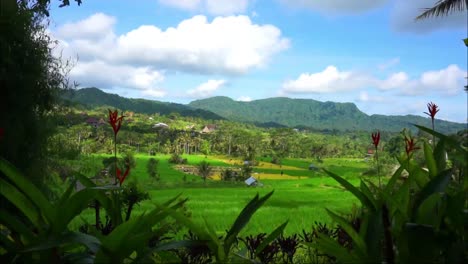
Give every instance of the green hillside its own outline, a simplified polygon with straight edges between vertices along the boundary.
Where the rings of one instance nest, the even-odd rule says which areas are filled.
[[[360,111],[355,104],[351,103],[322,102],[310,99],[292,99],[283,97],[264,99],[247,102],[235,101],[227,97],[213,97],[207,99],[197,100],[190,103],[189,106],[210,111],[230,120],[245,122],[264,123],[270,122],[291,127],[307,127],[319,130],[327,130],[354,131],[358,130],[367,131],[376,130],[376,129],[395,132],[400,131],[404,128],[414,128],[413,124],[430,126],[430,119],[414,115],[400,116],[368,115]],[[450,122],[441,120],[437,120],[437,130],[447,133],[452,133],[466,128],[465,124]]]
[[[148,114],[158,113],[162,115],[167,115],[173,113],[178,113],[182,116],[189,116],[212,120],[216,120],[225,119],[218,115],[202,109],[193,108],[189,106],[181,104],[156,101],[150,100],[125,98],[115,94],[106,93],[97,88],[85,88],[77,90],[68,90],[61,96],[64,100],[85,105],[85,106],[92,107],[107,106],[124,110],[125,111],[131,111]]]

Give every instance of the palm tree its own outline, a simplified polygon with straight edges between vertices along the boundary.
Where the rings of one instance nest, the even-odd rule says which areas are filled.
[[[425,8],[423,13],[416,17],[416,20],[419,20],[428,18],[434,16],[438,17],[439,16],[445,16],[449,14],[454,11],[463,11],[467,9],[468,5],[468,0],[440,0],[431,8]]]
[[[204,183],[206,183],[206,179],[210,176],[212,169],[212,168],[209,163],[204,160],[198,164],[198,171],[199,175],[203,178]]]

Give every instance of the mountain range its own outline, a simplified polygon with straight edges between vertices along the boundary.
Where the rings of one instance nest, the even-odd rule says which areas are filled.
[[[332,130],[347,131],[371,131],[378,130],[394,132],[400,131],[404,128],[415,130],[414,124],[430,127],[431,123],[429,118],[413,115],[400,116],[368,115],[359,110],[355,104],[351,103],[322,102],[311,99],[294,99],[282,97],[263,99],[248,102],[236,101],[228,97],[220,96],[192,101],[187,105],[150,100],[125,98],[115,94],[108,94],[96,88],[85,88],[83,89],[66,91],[62,96],[65,100],[82,104],[90,107],[107,106],[121,109],[127,111],[132,111],[150,114],[157,113],[165,115],[176,112],[183,116],[192,116],[212,120],[228,119],[233,121],[253,123],[260,126],[273,127],[285,127],[307,128],[322,131]],[[445,133],[453,133],[468,128],[466,124],[452,122],[441,120],[436,120],[436,130]]]

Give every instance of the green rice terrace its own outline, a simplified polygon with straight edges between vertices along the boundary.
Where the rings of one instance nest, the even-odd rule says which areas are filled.
[[[184,169],[195,166],[203,160],[220,169],[227,168],[239,168],[243,161],[239,159],[234,160],[227,157],[196,155],[188,155],[182,156],[188,160],[187,165],[173,165],[168,162],[169,155],[148,156],[144,155],[136,155],[136,166],[131,175],[144,189],[150,193],[151,199],[143,202],[134,209],[135,215],[150,210],[153,203],[161,203],[179,194],[189,199],[186,204],[187,208],[195,222],[201,225],[208,224],[218,233],[222,233],[227,230],[245,205],[258,193],[262,195],[274,190],[274,194],[255,215],[243,231],[243,235],[249,234],[270,233],[277,226],[285,221],[289,220],[284,234],[300,233],[303,229],[310,229],[315,221],[330,224],[331,220],[324,208],[347,214],[352,212],[348,209],[358,204],[358,200],[343,188],[334,180],[322,172],[309,170],[310,161],[299,159],[285,159],[282,166],[266,162],[260,162],[259,166],[254,166],[252,175],[263,185],[248,187],[244,182],[227,182],[219,180],[219,174],[213,173],[210,180],[204,184],[200,176],[189,173],[184,173]],[[369,168],[369,163],[362,159],[330,158],[323,161],[319,166],[341,175],[354,184],[358,184],[362,173]],[[150,156],[160,160],[158,169],[161,179],[157,182],[149,177],[145,167]],[[80,162],[94,163],[97,168],[101,163],[101,156],[84,157]],[[89,211],[82,216],[90,221],[94,212]],[[77,219],[73,225],[78,226],[81,220]]]

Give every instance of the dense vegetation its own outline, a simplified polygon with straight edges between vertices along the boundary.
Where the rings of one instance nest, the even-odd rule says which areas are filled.
[[[260,123],[271,122],[291,127],[306,127],[319,130],[360,131],[371,131],[376,130],[396,132],[401,131],[404,127],[416,131],[412,124],[429,126],[430,120],[426,118],[412,115],[402,116],[391,116],[375,115],[369,116],[362,112],[352,103],[322,102],[310,99],[271,98],[258,100],[247,102],[235,101],[227,97],[214,97],[212,98],[193,101],[188,105],[190,106],[210,111],[230,120],[245,122],[256,122]],[[454,133],[465,128],[465,125],[446,121],[438,120],[438,129],[445,133]]]
[[[140,104],[118,98],[88,107],[57,102],[58,89],[69,87],[58,60],[51,55],[50,41],[42,23],[47,20],[49,1],[1,0],[0,20],[2,27],[0,73],[4,96],[0,105],[3,111],[0,122],[0,258],[3,263],[400,263],[468,263],[467,229],[468,195],[467,130],[444,136],[435,117],[439,109],[434,103],[427,104],[431,127],[415,126],[416,134],[404,129],[399,133],[379,131],[372,132],[322,133],[309,129],[264,128],[244,123],[217,119],[207,120],[188,109],[184,116],[176,110],[186,111],[184,107],[158,112],[130,111],[126,107]],[[125,112],[106,107],[115,100],[121,102]],[[63,0],[61,6],[67,6],[71,1]]]
[[[95,107],[105,105],[115,108],[122,109],[126,111],[132,111],[149,114],[158,113],[162,115],[168,115],[172,113],[176,113],[182,116],[200,117],[206,119],[214,119],[218,120],[223,118],[211,112],[200,109],[195,109],[182,104],[170,103],[141,99],[131,99],[122,97],[116,94],[108,94],[96,88],[86,88],[78,90],[69,90],[63,91],[61,97],[70,104],[77,103],[90,107]]]

